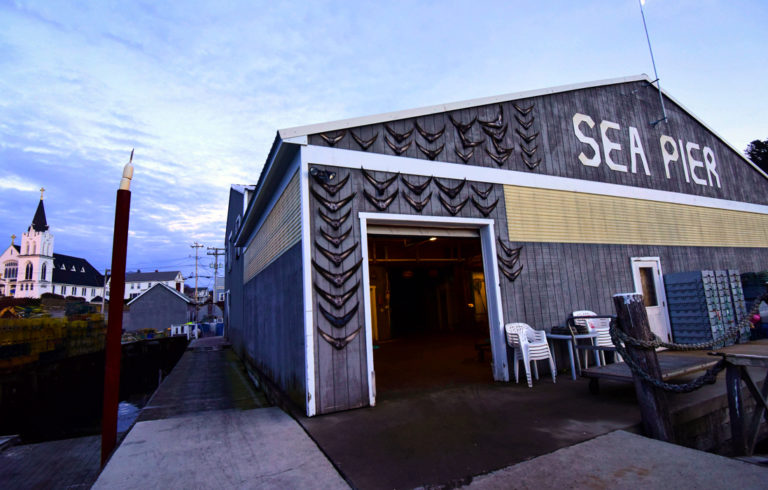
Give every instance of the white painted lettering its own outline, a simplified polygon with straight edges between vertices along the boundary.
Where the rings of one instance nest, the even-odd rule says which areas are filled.
[[[699,178],[696,173],[696,169],[699,168],[704,169],[704,163],[700,160],[696,159],[692,152],[700,150],[697,144],[691,142],[687,142],[686,147],[686,151],[688,159],[690,169],[691,177],[696,184],[703,185],[707,185],[707,180],[703,178]]]
[[[670,163],[677,162],[679,157],[677,147],[674,139],[666,135],[661,135],[660,140],[659,139],[662,154],[666,177],[667,179],[671,179],[670,170]],[[671,145],[672,150],[670,153],[667,149],[667,145]]]
[[[678,143],[679,145],[681,158],[682,162],[682,166],[684,171],[685,179],[687,183],[690,183],[689,173],[688,168],[688,164],[686,160],[686,155],[684,151],[683,152],[684,147],[683,143],[681,139],[678,139]]]
[[[592,148],[593,154],[591,158],[587,157],[584,152],[581,152],[578,157],[581,163],[586,166],[597,167],[599,166],[601,162],[599,148],[596,140],[584,134],[579,127],[582,122],[586,124],[589,128],[593,128],[595,124],[593,120],[590,116],[580,113],[576,113],[573,117],[573,125],[575,134],[578,140],[588,145]]]
[[[631,160],[631,173],[637,173],[637,157],[639,156],[642,162],[645,174],[649,176],[651,175],[648,164],[637,128],[631,126],[629,127]]]
[[[610,154],[611,150],[621,151],[621,145],[610,140],[607,134],[608,129],[620,130],[620,127],[617,123],[606,120],[602,120],[600,124],[601,135],[605,160],[610,169],[616,171],[627,172],[628,170],[626,165],[618,164],[613,161]]]
[[[705,146],[702,151],[703,151],[703,156],[706,167],[708,181],[710,186],[714,185],[713,184],[712,178],[713,174],[717,183],[717,187],[721,188],[719,176],[716,170],[716,163],[714,154],[711,148]]]

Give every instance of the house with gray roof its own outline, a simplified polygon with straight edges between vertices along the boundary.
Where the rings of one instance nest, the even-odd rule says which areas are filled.
[[[128,313],[125,318],[124,327],[125,331],[135,331],[145,329],[154,329],[161,332],[168,328],[173,324],[183,324],[193,319],[194,309],[192,300],[182,293],[162,282],[156,282],[150,287],[132,299],[127,305]]]
[[[135,298],[155,285],[161,283],[181,293],[183,293],[184,279],[180,271],[162,271],[156,270],[152,272],[144,272],[138,270],[134,272],[126,272],[124,299],[129,300]],[[109,289],[110,281],[108,278],[107,287],[107,297],[109,300]]]

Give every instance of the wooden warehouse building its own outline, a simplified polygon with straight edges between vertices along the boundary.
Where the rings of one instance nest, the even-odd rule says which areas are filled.
[[[671,96],[661,95],[646,75],[533,91],[280,130],[255,187],[233,186],[227,228],[228,334],[235,349],[257,374],[275,385],[311,416],[375,404],[377,395],[432,375],[435,384],[477,375],[486,380],[508,381],[511,374],[502,326],[509,322],[525,322],[540,330],[561,324],[573,310],[613,313],[612,295],[630,291],[644,291],[653,330],[669,339],[662,273],[709,269],[768,270],[768,177]],[[490,338],[492,363],[470,362],[476,343]]]

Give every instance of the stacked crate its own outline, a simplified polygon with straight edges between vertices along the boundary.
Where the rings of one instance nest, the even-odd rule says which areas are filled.
[[[746,322],[742,323],[747,314],[748,310],[740,274],[738,270],[730,269],[727,270],[728,280],[731,295],[731,299],[734,311],[736,325],[739,325],[740,343],[746,342],[750,340],[750,323]]]
[[[733,331],[736,327],[736,321],[728,272],[725,270],[714,271],[717,302],[719,309],[720,320],[725,334],[725,332]],[[724,339],[725,345],[732,345],[736,342],[736,337],[731,336]]]
[[[733,316],[733,306],[729,309],[727,305],[731,301],[721,292],[723,288],[718,288],[718,278],[715,271],[706,271],[685,272],[666,274],[664,277],[671,327],[675,343],[688,344],[715,341],[713,348],[719,348],[725,345],[726,322]],[[727,279],[727,274],[720,274],[720,282],[725,286],[724,275]]]

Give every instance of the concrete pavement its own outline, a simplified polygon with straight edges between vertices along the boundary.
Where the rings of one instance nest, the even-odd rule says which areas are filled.
[[[268,406],[265,396],[251,385],[240,362],[221,337],[195,340],[167,379],[161,385],[102,472],[93,488],[99,489],[132,488],[348,488],[347,484],[297,422],[278,408]]]
[[[93,489],[140,488],[318,488],[329,489],[349,487],[313,442],[293,419],[276,407],[245,410],[217,410],[179,417],[136,423],[94,485]]]
[[[584,382],[541,382],[533,389],[512,384],[473,385],[382,396],[379,406],[310,418],[295,414],[303,426],[277,407],[267,407],[264,396],[250,384],[242,364],[221,338],[194,343],[159,389],[100,476],[93,488],[350,488],[452,488],[464,485],[480,488],[767,488],[768,468],[649,439],[619,429],[632,429],[640,421],[630,385],[606,385],[600,398],[589,395]]]
[[[532,489],[603,488],[635,490],[640,488],[733,489],[765,489],[768,485],[768,468],[643,437],[623,431],[616,431],[486,475],[475,477],[468,487],[479,490],[502,489]]]

